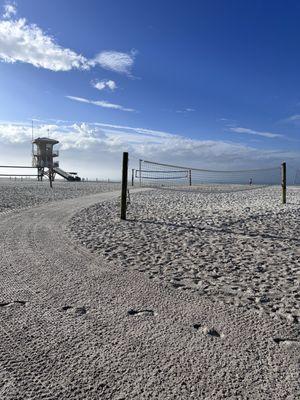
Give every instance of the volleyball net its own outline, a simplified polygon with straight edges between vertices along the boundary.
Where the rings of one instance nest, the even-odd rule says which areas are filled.
[[[213,170],[179,166],[143,160],[139,160],[139,168],[132,170],[132,185],[137,185],[147,187],[169,188],[191,190],[200,190],[208,187],[212,190],[224,190],[226,186],[230,185],[232,191],[254,188],[270,185],[281,185],[282,166],[278,166],[267,168],[243,170]]]
[[[300,184],[300,169],[297,169],[295,173],[294,180],[293,179],[293,184],[299,186]]]

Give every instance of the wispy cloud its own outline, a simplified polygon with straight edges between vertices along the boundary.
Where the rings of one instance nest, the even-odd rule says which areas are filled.
[[[99,65],[103,68],[128,75],[130,75],[134,61],[136,52],[127,53],[123,53],[115,51],[104,51],[100,53],[93,59],[89,59],[73,50],[64,47],[58,44],[55,39],[47,34],[39,27],[35,24],[29,24],[25,18],[13,19],[13,17],[16,13],[16,6],[12,3],[7,3],[4,7],[3,19],[0,19],[0,61],[8,63],[15,63],[17,62],[28,63],[38,68],[42,68],[57,72],[58,71],[69,71],[73,69],[86,70]]]
[[[296,122],[300,121],[300,114],[295,114],[285,119],[284,122]]]
[[[221,122],[226,124],[227,127],[236,127],[237,125],[237,124],[236,120],[229,118],[221,117],[223,118],[217,118],[217,121],[221,121]]]
[[[95,122],[93,125],[98,126],[105,128],[109,128],[118,131],[132,131],[137,133],[141,135],[154,136],[156,137],[167,138],[173,137],[177,135],[175,135],[171,133],[163,131],[148,129],[146,128],[132,127],[121,125],[110,124],[104,123]]]
[[[9,18],[15,15],[16,15],[17,11],[15,3],[6,3],[3,7],[4,9],[3,18]]]
[[[185,114],[188,113],[193,112],[196,110],[193,108],[183,108],[185,109],[176,110],[176,113],[181,113]]]
[[[283,135],[275,133],[261,131],[257,131],[252,129],[240,127],[230,127],[229,130],[236,133],[254,135],[259,136],[267,138],[280,138],[284,137]]]
[[[133,50],[129,53],[120,52],[114,51],[104,51],[98,54],[94,59],[90,61],[90,65],[94,66],[98,64],[103,68],[109,70],[122,74],[131,75],[131,70],[134,63],[135,58],[137,51]]]
[[[117,87],[115,81],[111,80],[103,80],[99,81],[93,81],[92,84],[93,87],[101,91],[101,90],[108,89],[112,91],[114,91]]]
[[[72,96],[66,96],[66,98],[79,102],[95,105],[103,108],[107,108],[119,110],[129,112],[134,112],[137,111],[131,108],[127,108],[117,104],[112,103],[105,101],[96,101],[80,97]]]

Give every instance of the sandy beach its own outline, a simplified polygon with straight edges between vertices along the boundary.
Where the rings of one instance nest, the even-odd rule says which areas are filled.
[[[0,179],[0,212],[8,212],[12,210],[35,206],[40,204],[67,199],[79,197],[91,194],[117,190],[121,187],[119,183],[96,182],[72,182],[72,183],[60,180],[56,180],[53,185],[53,189],[50,188],[49,182],[46,178],[42,183],[35,180],[21,180],[18,177],[18,180],[11,179]]]
[[[199,189],[181,190],[159,190],[133,195],[128,214],[129,222],[121,222],[118,217],[118,205],[113,202],[93,206],[72,218],[71,232],[92,251],[100,254],[108,260],[117,260],[119,264],[147,274],[149,278],[159,281],[164,280],[174,288],[180,290],[191,290],[214,301],[221,301],[241,307],[250,308],[257,312],[265,312],[272,317],[286,319],[297,324],[300,320],[300,267],[299,233],[300,213],[300,188],[289,188],[289,203],[285,206],[280,204],[280,187],[254,188],[250,190],[228,185],[215,187],[204,186]]]
[[[0,150],[0,400],[300,400],[300,86],[299,73],[300,3],[296,1],[191,1],[3,0],[0,5]]]
[[[0,308],[1,330],[0,353],[0,391],[2,399],[127,399],[299,399],[299,359],[300,347],[299,324],[299,225],[300,188],[290,188],[287,207],[280,205],[280,189],[275,187],[247,191],[219,190],[209,194],[208,188],[203,188],[203,193],[159,190],[131,190],[131,203],[128,210],[128,221],[119,221],[119,191],[109,192],[110,188],[103,188],[102,193],[85,194],[80,197],[66,195],[65,199],[0,214],[1,256]],[[19,196],[9,204],[23,204]]]

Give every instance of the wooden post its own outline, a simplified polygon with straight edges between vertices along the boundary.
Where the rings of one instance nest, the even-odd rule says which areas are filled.
[[[126,220],[127,197],[127,191],[128,171],[128,152],[124,152],[123,155],[122,174],[122,180],[121,199],[121,218],[122,220]]]
[[[142,173],[141,169],[142,161],[140,158],[139,163],[139,184],[141,188],[142,183],[141,178],[141,171]]]
[[[54,187],[53,186],[52,184],[53,178],[53,171],[51,167],[48,172],[49,172],[49,176],[50,188]]]
[[[286,176],[286,162],[283,162],[281,166],[282,184],[282,203],[285,204],[286,204],[286,191],[287,187]]]
[[[136,170],[132,169],[132,180],[131,185],[134,186],[134,171]]]
[[[189,186],[192,186],[192,176],[191,169],[189,169]]]

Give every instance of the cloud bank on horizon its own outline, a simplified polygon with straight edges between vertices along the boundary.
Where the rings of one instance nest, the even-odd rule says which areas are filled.
[[[201,140],[187,138],[173,133],[149,129],[96,122],[92,123],[64,121],[35,121],[34,136],[50,136],[60,141],[60,147],[66,156],[75,151],[77,160],[89,164],[98,165],[99,169],[103,168],[102,160],[110,161],[112,178],[120,178],[120,159],[122,151],[129,151],[133,167],[137,167],[137,160],[148,158],[154,161],[159,161],[209,169],[227,169],[229,164],[233,169],[273,167],[279,166],[284,155],[286,161],[294,162],[300,155],[300,151],[280,151],[263,149],[259,150],[253,147],[227,141]],[[14,145],[22,149],[29,148],[32,132],[30,122],[17,123],[11,122],[0,122],[0,140],[4,146]]]

